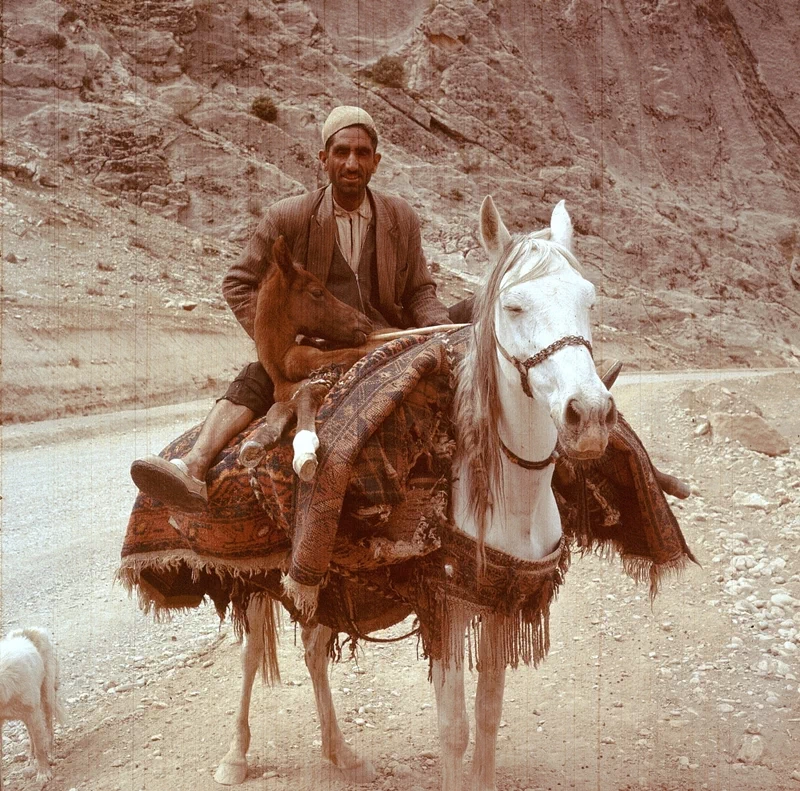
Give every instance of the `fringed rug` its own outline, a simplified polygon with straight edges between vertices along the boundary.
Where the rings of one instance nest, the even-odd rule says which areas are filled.
[[[317,621],[357,639],[398,622],[416,612],[425,656],[459,662],[460,648],[443,640],[453,618],[472,623],[469,662],[496,665],[537,663],[547,652],[549,607],[568,566],[570,547],[621,556],[624,570],[638,580],[648,580],[653,596],[664,571],[681,569],[693,557],[655,478],[649,457],[631,428],[621,419],[601,460],[586,465],[559,458],[553,483],[566,537],[548,558],[529,564],[487,548],[486,575],[478,580],[474,541],[453,528],[449,518],[449,473],[454,445],[450,421],[452,366],[465,346],[468,329],[432,336],[411,336],[391,342],[352,368],[331,390],[319,414],[319,466],[313,482],[299,482],[291,470],[292,447],[288,442],[272,450],[253,474],[238,463],[239,448],[255,425],[239,436],[221,453],[208,475],[209,508],[203,514],[174,514],[142,493],[137,497],[128,524],[118,576],[129,590],[137,590],[142,608],[157,614],[197,605],[209,596],[222,618],[228,612],[240,629],[244,624],[244,610],[251,595],[267,593],[282,602],[294,618],[307,619],[312,611]],[[160,454],[166,459],[184,455],[200,431],[196,427],[169,444]],[[494,651],[481,646],[481,634],[491,632]]]

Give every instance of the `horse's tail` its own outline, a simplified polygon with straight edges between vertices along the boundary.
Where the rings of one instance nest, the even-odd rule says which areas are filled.
[[[254,649],[259,659],[259,667],[264,683],[272,686],[280,683],[280,673],[277,647],[278,639],[277,627],[280,620],[280,603],[266,595],[257,595],[250,598],[245,613],[240,613],[239,617],[234,616],[234,628],[238,637],[244,637],[245,633],[249,648]]]
[[[260,632],[259,638],[262,642],[261,663],[260,670],[264,683],[272,685],[280,683],[280,675],[277,645],[278,640],[277,627],[280,617],[280,603],[266,596],[263,601],[264,615],[263,626]]]

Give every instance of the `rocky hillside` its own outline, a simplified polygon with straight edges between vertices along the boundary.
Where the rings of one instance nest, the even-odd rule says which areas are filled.
[[[322,184],[317,158],[320,124],[333,105],[358,102],[373,114],[382,132],[382,162],[374,184],[406,197],[421,213],[426,250],[449,299],[472,289],[485,263],[475,235],[476,210],[485,193],[493,194],[512,231],[544,224],[555,201],[565,197],[576,227],[578,252],[602,296],[595,339],[601,359],[619,356],[638,366],[800,366],[800,92],[800,21],[790,0],[619,0],[406,0],[401,3],[359,0],[4,0],[2,11],[2,173],[5,197],[62,200],[73,194],[140,217],[139,241],[147,247],[147,216],[157,216],[159,233],[175,228],[175,239],[212,239],[235,251],[269,202]],[[397,55],[405,69],[398,88],[387,86],[374,66],[383,55]],[[4,232],[3,291],[14,293],[19,269],[6,259],[18,236]],[[252,101],[261,95],[273,100],[278,113],[271,123],[251,114]],[[189,244],[167,263],[172,272],[197,258]],[[217,275],[198,296],[217,298]]]

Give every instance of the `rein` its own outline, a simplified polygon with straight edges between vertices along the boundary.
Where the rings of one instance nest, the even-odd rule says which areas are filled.
[[[503,356],[514,365],[520,374],[523,392],[530,398],[534,398],[528,379],[529,369],[539,364],[559,350],[568,346],[585,346],[592,356],[592,347],[590,342],[581,336],[569,335],[559,339],[522,362],[509,354],[497,340],[497,346]]]

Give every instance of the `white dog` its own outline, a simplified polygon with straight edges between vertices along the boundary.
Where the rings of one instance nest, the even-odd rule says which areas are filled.
[[[4,720],[20,720],[25,723],[30,737],[31,758],[35,761],[38,781],[48,781],[52,776],[49,759],[54,739],[54,720],[63,718],[63,709],[57,698],[58,680],[58,665],[54,647],[49,635],[45,630],[37,628],[12,630],[0,643],[0,751],[2,747],[2,724]],[[2,791],[2,763],[0,759],[0,791]]]

